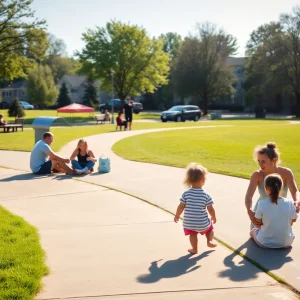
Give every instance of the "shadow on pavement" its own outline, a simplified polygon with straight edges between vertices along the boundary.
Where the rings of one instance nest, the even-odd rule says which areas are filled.
[[[197,262],[208,255],[216,250],[211,250],[203,253],[198,256],[193,256],[190,254],[181,257],[175,260],[170,260],[163,263],[159,268],[157,263],[163,259],[157,261],[153,261],[148,269],[150,273],[141,275],[136,278],[138,282],[146,284],[150,284],[158,281],[164,278],[171,278],[178,277],[196,270],[201,266],[196,266]]]
[[[33,180],[46,178],[50,176],[41,175],[37,175],[30,173],[24,173],[26,174],[21,174],[15,175],[5,178],[0,179],[0,182],[4,182],[19,181]]]
[[[271,271],[280,269],[284,264],[294,260],[288,255],[292,248],[286,249],[263,249],[256,245],[252,239],[250,239],[237,249],[237,250],[245,254],[249,258],[255,261],[268,270]],[[224,270],[219,273],[219,277],[227,277],[234,281],[245,281],[251,279],[256,278],[258,273],[264,272],[257,268],[249,268],[249,263],[245,260],[241,261],[237,266],[233,260],[236,256],[239,257],[235,252],[224,258],[224,265],[228,267],[228,269]]]

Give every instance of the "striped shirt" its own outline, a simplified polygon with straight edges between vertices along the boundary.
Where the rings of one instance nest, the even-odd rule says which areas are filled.
[[[207,212],[207,207],[214,204],[211,197],[207,192],[200,188],[191,188],[183,193],[182,198],[181,196],[180,202],[185,204],[184,214],[183,227],[187,229],[199,232],[204,231],[211,226],[211,222]]]

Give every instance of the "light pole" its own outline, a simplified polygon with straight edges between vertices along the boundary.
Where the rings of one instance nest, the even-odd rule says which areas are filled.
[[[112,70],[111,72],[112,88],[112,115],[111,124],[114,124],[114,82],[113,78],[114,74]]]

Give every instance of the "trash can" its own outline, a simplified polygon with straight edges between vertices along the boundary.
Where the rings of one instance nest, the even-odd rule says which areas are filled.
[[[215,110],[216,115],[216,119],[221,119],[222,117],[222,111],[220,110],[216,111]]]
[[[222,111],[214,111],[210,113],[211,117],[211,120],[221,119],[222,117]]]
[[[66,126],[70,126],[69,124],[64,118],[58,117],[40,116],[33,120],[32,127],[35,131],[35,143],[36,143],[43,138],[43,134],[50,131],[50,127],[53,125],[59,125]]]

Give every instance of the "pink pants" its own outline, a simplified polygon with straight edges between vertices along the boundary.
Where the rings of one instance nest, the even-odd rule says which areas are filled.
[[[184,228],[184,231],[185,235],[195,235],[199,233],[202,235],[204,235],[209,232],[213,230],[214,229],[212,223],[211,226],[207,229],[205,231],[199,232],[191,230]]]

